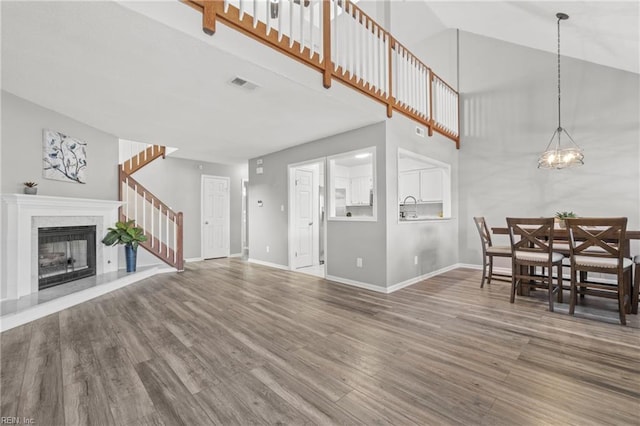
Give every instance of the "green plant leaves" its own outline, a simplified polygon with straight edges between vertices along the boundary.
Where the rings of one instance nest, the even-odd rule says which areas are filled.
[[[147,239],[143,229],[135,226],[135,220],[129,220],[131,221],[124,222],[118,221],[113,228],[108,228],[108,232],[101,242],[106,245],[112,246],[117,244],[130,245],[136,250],[139,244],[140,243],[146,241]]]

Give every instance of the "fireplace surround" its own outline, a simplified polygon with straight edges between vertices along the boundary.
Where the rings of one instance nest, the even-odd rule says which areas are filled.
[[[98,275],[118,270],[118,255],[116,247],[107,247],[99,242],[106,233],[108,228],[118,220],[117,208],[123,203],[118,201],[86,199],[18,194],[1,194],[2,208],[0,242],[0,299],[16,299],[39,291],[38,250],[38,228],[78,226],[94,226],[96,230],[95,245],[96,260],[94,272]]]

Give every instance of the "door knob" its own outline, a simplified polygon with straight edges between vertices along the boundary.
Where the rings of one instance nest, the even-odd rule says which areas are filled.
[[[204,224],[207,225],[210,223],[207,221],[205,221]]]
[[[313,222],[309,222],[309,226],[312,226],[313,224]]]

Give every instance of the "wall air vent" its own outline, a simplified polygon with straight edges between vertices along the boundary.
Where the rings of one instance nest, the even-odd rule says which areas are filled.
[[[256,89],[258,86],[256,84],[244,79],[240,77],[234,77],[230,82],[230,84],[235,86],[240,87],[246,90],[252,91]]]
[[[416,126],[415,130],[415,134],[421,137],[425,137],[425,129],[421,128],[423,127]]]

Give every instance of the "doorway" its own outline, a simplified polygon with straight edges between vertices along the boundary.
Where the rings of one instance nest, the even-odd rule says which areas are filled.
[[[201,195],[202,193],[201,214],[202,219],[201,228],[201,252],[204,259],[227,257],[230,255],[230,178],[206,175],[202,175],[201,180]]]
[[[326,217],[325,210],[325,159],[295,164],[289,166],[289,264],[291,270],[325,278]]]

